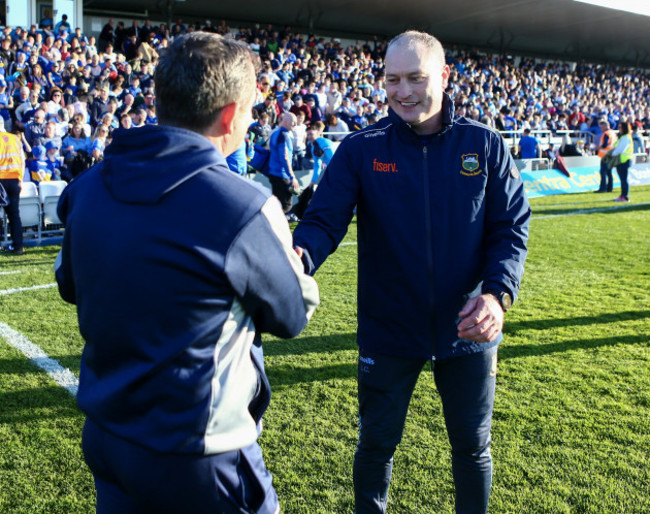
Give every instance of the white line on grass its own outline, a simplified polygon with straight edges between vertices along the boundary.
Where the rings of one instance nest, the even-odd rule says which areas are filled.
[[[650,203],[635,203],[627,204],[612,207],[608,207],[578,210],[565,213],[544,215],[533,215],[533,219],[551,218],[556,217],[573,215],[595,213],[612,211],[650,205]]]
[[[19,274],[23,272],[20,270],[13,270],[15,271],[10,271],[0,272],[0,276],[6,275]]]
[[[0,290],[0,295],[7,295],[25,291],[35,290],[42,289],[46,289],[54,287],[58,284],[55,283],[49,283],[51,284],[46,284],[33,286],[29,287],[17,288],[4,290]]]
[[[78,389],[78,379],[70,370],[61,366],[56,360],[49,358],[42,349],[30,341],[23,335],[2,322],[0,322],[0,335],[12,346],[22,353],[35,365],[44,371],[53,378],[56,383],[67,390],[71,395],[76,396]]]

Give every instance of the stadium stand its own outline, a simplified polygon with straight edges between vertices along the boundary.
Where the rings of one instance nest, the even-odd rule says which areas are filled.
[[[387,115],[388,107],[383,79],[383,57],[387,41],[343,42],[339,39],[300,35],[287,28],[268,26],[231,28],[226,24],[200,26],[177,24],[171,28],[146,22],[133,38],[129,31],[132,23],[117,22],[117,30],[103,30],[96,46],[96,35],[84,35],[80,29],[55,33],[49,28],[4,28],[0,42],[0,113],[6,129],[20,134],[29,164],[35,144],[47,147],[47,162],[53,178],[71,179],[70,165],[81,149],[100,158],[115,129],[136,130],[140,125],[157,123],[153,78],[157,57],[176,36],[194,30],[208,30],[248,42],[262,61],[254,118],[264,109],[275,120],[281,112],[308,105],[337,123],[324,135],[335,141],[345,136],[340,127],[357,130]],[[593,155],[600,136],[599,120],[606,119],[615,131],[620,120],[629,120],[636,129],[637,154],[648,154],[650,129],[650,71],[607,64],[571,63],[481,52],[450,47],[446,58],[451,70],[448,92],[453,99],[458,113],[499,130],[515,155],[524,128],[539,140],[543,158],[518,163],[522,170],[543,170],[551,168],[556,155]],[[46,113],[45,124],[33,124],[34,116],[41,110]],[[48,201],[47,226],[55,220]],[[249,132],[249,154],[257,135]],[[310,163],[308,146],[302,163]],[[65,136],[77,130],[77,137]],[[306,115],[305,126],[313,119]]]

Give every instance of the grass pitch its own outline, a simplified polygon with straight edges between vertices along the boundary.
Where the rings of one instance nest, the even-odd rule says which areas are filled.
[[[650,186],[631,189],[632,204],[622,205],[611,202],[616,195],[581,194],[534,199],[529,256],[519,299],[506,318],[505,340],[499,350],[499,368],[493,430],[494,482],[489,511],[496,513],[650,513],[650,346]],[[316,275],[321,289],[321,306],[303,334],[291,342],[265,337],[266,368],[274,390],[261,442],[284,513],[353,513],[351,467],[357,434],[356,391],[356,245],[340,246]],[[0,513],[81,513],[94,511],[94,489],[91,476],[83,461],[79,444],[83,418],[70,394],[0,338]],[[430,373],[421,374],[411,405],[402,444],[396,454],[388,511],[398,513],[453,513],[453,492],[449,453],[440,404]],[[82,342],[77,330],[75,309],[60,300],[55,287],[0,295],[0,320],[26,337],[78,376]],[[0,254],[0,291],[53,283],[52,266],[58,247],[42,247],[17,257]],[[356,242],[356,227],[353,222],[345,242]]]

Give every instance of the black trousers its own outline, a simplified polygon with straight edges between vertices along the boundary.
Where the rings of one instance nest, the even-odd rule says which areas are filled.
[[[0,182],[6,191],[9,204],[3,208],[7,214],[9,222],[11,238],[14,249],[23,249],[23,230],[20,217],[19,206],[21,185],[19,179],[0,179]]]
[[[283,210],[285,214],[291,210],[293,202],[293,196],[292,192],[289,188],[289,184],[287,184],[283,178],[271,175],[268,176],[268,177],[272,187],[272,192],[279,200],[282,206]]]

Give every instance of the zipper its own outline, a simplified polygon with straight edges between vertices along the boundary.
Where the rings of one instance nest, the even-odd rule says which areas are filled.
[[[423,163],[422,168],[423,172],[424,186],[425,218],[425,237],[427,266],[429,309],[428,324],[429,334],[429,338],[432,342],[432,360],[435,360],[435,355],[434,326],[434,264],[433,253],[432,230],[431,207],[430,189],[428,167],[428,151],[426,143],[423,147]]]

